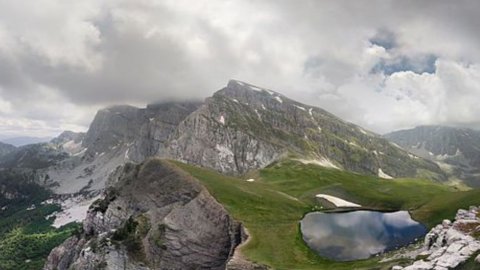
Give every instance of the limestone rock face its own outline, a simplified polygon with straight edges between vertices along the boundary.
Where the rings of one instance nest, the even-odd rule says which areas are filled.
[[[169,162],[156,159],[150,159],[139,165],[127,164],[123,172],[106,192],[105,199],[98,201],[92,205],[83,226],[84,231],[83,235],[69,239],[50,253],[45,269],[152,269],[224,269],[235,248],[241,241],[241,225],[232,219],[226,211],[208,192],[198,181]]]
[[[97,114],[88,131],[83,142],[83,146],[87,149],[86,156],[92,158],[101,153],[108,152],[115,148],[123,147],[129,150],[128,155],[129,159],[134,161],[141,162],[147,157],[163,152],[163,147],[169,136],[181,121],[200,106],[201,103],[189,102],[151,104],[143,109],[130,106],[116,106],[101,110]]]
[[[444,176],[439,167],[435,164],[409,154],[376,134],[364,130],[356,125],[346,122],[322,109],[297,102],[271,90],[260,88],[243,82],[231,80],[227,86],[217,92],[198,109],[181,122],[167,144],[168,156],[177,159],[215,169],[223,173],[240,174],[263,167],[287,153],[292,153],[306,159],[319,160],[331,166],[370,175],[377,175],[386,178],[408,176],[427,176],[442,180]]]
[[[420,249],[413,252],[414,256],[422,255],[427,259],[415,261],[412,265],[406,267],[394,266],[398,270],[428,270],[432,269],[436,270],[453,269],[466,261],[480,250],[480,241],[471,235],[478,233],[480,228],[479,207],[472,207],[468,210],[459,209],[453,223],[448,220],[446,220],[432,229],[425,237],[424,244]]]

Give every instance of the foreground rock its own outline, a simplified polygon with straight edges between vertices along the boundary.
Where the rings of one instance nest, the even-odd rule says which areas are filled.
[[[100,200],[93,204],[83,225],[83,233],[70,239],[52,251],[44,269],[80,269],[85,270],[104,269],[225,269],[236,247],[242,240],[241,224],[233,220],[226,211],[208,192],[198,181],[169,162],[151,159],[140,165],[127,164],[123,170],[118,172],[112,180],[117,182],[106,193],[105,200]]]
[[[471,207],[468,211],[462,209],[457,212],[454,222],[446,220],[432,229],[426,236],[423,245],[418,249],[396,257],[395,260],[402,257],[417,258],[424,258],[415,261],[412,265],[404,267],[400,266],[393,267],[394,270],[431,270],[429,269],[440,270],[453,269],[470,259],[470,258],[480,250],[480,241],[477,239],[480,232],[480,227],[479,208],[475,207]],[[480,264],[477,266],[480,268]]]

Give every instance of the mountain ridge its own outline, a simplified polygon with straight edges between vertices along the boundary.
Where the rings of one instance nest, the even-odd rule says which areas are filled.
[[[318,107],[302,104],[274,91],[231,79],[227,85],[202,102],[168,102],[152,104],[142,108],[126,105],[112,106],[98,111],[87,132],[76,142],[72,141],[69,156],[40,172],[39,179],[45,179],[44,184],[52,187],[58,193],[74,193],[86,188],[90,190],[101,190],[105,185],[106,178],[118,166],[128,162],[141,162],[145,159],[153,156],[177,160],[210,168],[226,174],[241,175],[266,166],[279,159],[289,157],[317,163],[326,166],[384,178],[407,177],[424,177],[442,181],[447,179],[437,164],[424,159],[414,158],[407,152],[378,135],[346,121]]]
[[[393,132],[385,135],[386,138],[400,145],[412,153],[435,162],[447,170],[451,179],[459,179],[467,184],[471,186],[480,187],[480,131],[466,128],[460,128],[441,126],[421,126],[410,129]]]

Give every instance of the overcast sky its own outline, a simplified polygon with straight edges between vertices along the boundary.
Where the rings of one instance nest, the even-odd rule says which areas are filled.
[[[347,120],[379,133],[426,124],[480,127],[480,1],[338,1],[282,1],[170,0],[148,0],[110,1],[88,0],[76,1],[54,0],[16,1],[0,0],[0,138],[19,135],[52,136],[66,129],[81,131],[86,130],[97,109],[108,105],[126,103],[140,106],[161,100],[205,98],[224,86],[232,78],[275,90],[300,101],[326,109]]]

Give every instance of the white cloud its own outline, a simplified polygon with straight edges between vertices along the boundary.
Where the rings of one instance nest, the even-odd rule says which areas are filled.
[[[479,114],[475,101],[479,100],[480,54],[480,39],[477,34],[480,20],[475,11],[479,9],[479,2],[466,0],[453,6],[447,1],[437,1],[431,6],[428,1],[327,1],[209,1],[97,0],[76,1],[41,0],[0,2],[0,114],[4,128],[22,133],[31,121],[31,134],[57,131],[62,128],[85,128],[97,108],[114,103],[142,104],[169,99],[204,98],[225,85],[231,77],[277,90],[295,99],[325,108],[345,119],[382,133],[390,130],[424,124],[442,124],[480,127]],[[411,66],[424,71],[425,59],[435,59],[436,72],[419,74],[408,70]],[[390,72],[380,72],[382,61],[391,67]],[[376,44],[371,40],[376,36],[381,41]]]

